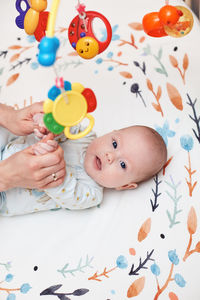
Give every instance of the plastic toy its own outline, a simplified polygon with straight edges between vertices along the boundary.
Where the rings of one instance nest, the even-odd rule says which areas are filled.
[[[21,29],[24,29],[24,19],[27,12],[30,8],[30,6],[27,0],[17,0],[15,5],[17,10],[19,13],[20,14],[16,17],[15,22],[17,26]],[[26,6],[25,10],[24,11],[21,7],[22,1]]]
[[[25,32],[29,35],[34,35],[37,41],[40,41],[43,36],[44,38],[47,25],[48,16],[49,12],[44,12],[47,6],[47,0],[30,0],[29,2],[26,0],[17,0],[16,3],[16,7],[17,11],[21,14],[16,18],[16,23],[18,27],[23,29],[24,27]],[[22,10],[21,5],[23,1],[26,5],[26,7],[25,11]]]
[[[53,0],[52,5],[48,19],[46,34],[46,38],[44,36],[39,45],[39,47],[38,62],[43,66],[52,66],[54,63],[56,59],[56,54],[60,44],[59,40],[55,37],[54,36],[54,31],[57,13],[60,0]]]
[[[176,9],[179,11],[180,15],[178,22],[175,24],[165,25],[164,28],[165,32],[170,36],[175,37],[182,37],[188,34],[192,29],[194,21],[193,16],[189,9],[185,8],[187,7],[180,6],[176,6]]]
[[[44,37],[41,41],[39,45],[39,47],[38,62],[43,66],[49,66],[53,65],[56,59],[56,54],[60,44],[59,40],[55,37]]]
[[[60,88],[54,85],[49,91],[48,94],[48,99],[44,103],[44,122],[46,126],[49,130],[55,134],[60,134],[63,130],[67,138],[73,139],[77,139],[83,137],[90,132],[94,125],[94,119],[88,112],[94,111],[96,107],[96,98],[94,93],[91,89],[85,88],[79,83],[74,83],[72,84],[68,81],[64,81]],[[83,131],[76,134],[72,134],[69,129],[81,122],[85,118],[89,119],[89,124],[87,128]]]
[[[159,18],[159,13],[157,12],[152,12],[148,14],[146,14],[143,18],[143,22],[142,20],[143,26],[143,28],[146,33],[150,36],[155,37],[160,37],[167,36],[166,31],[165,33],[164,27]]]
[[[193,26],[193,17],[191,12],[185,7],[181,6],[176,6],[166,5],[161,8],[159,12],[152,12],[145,15],[142,22],[144,31],[149,35],[153,37],[158,37],[169,36],[167,35],[174,37],[182,37],[189,33],[191,30]]]
[[[175,6],[169,5],[164,5],[160,10],[158,14],[160,20],[163,25],[167,25],[168,26],[173,25],[177,23],[179,19],[182,14],[182,12],[178,10]]]
[[[48,93],[48,98],[44,104],[44,123],[49,130],[55,134],[59,134],[64,131],[67,138],[74,139],[81,138],[90,132],[94,125],[94,119],[89,113],[95,110],[97,104],[94,92],[90,89],[83,86],[79,83],[72,84],[68,81],[64,81],[56,75],[56,85],[51,88]],[[52,0],[52,6],[49,14],[42,11],[46,9],[47,0],[30,0],[30,7],[27,0],[16,0],[16,8],[20,14],[16,19],[16,23],[22,27],[29,34],[33,34],[37,36],[42,33],[43,37],[40,42],[39,47],[38,62],[43,66],[51,66],[55,63],[56,55],[60,42],[54,35],[55,23],[60,0]],[[72,45],[77,51],[80,56],[87,59],[92,58],[106,49],[111,41],[112,31],[110,24],[106,18],[99,13],[91,11],[85,13],[85,5],[79,3],[77,7],[79,14],[72,21],[69,28],[69,38]],[[100,18],[105,24],[107,32],[107,40],[101,43],[95,36],[92,29],[92,22],[94,18]],[[84,119],[89,119],[89,124],[85,130],[76,134],[70,133],[70,128],[80,123]],[[22,1],[26,2],[26,9],[24,12],[21,8]]]
[[[70,42],[72,46],[82,58],[89,59],[94,57],[98,54],[102,52],[107,48],[110,43],[112,36],[112,29],[110,24],[106,18],[101,14],[97,12],[93,11],[89,11],[85,12],[82,8],[82,14],[77,15],[71,22],[68,31],[68,37]],[[98,40],[95,36],[94,31],[93,33],[92,23],[95,18],[101,19],[105,25],[107,33],[107,39],[102,42]]]

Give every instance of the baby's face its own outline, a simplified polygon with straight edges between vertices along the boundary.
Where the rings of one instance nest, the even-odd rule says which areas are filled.
[[[132,134],[132,131],[128,129],[124,129],[122,130],[114,131],[98,138],[93,141],[89,146],[87,150],[84,163],[85,169],[89,176],[93,178],[96,182],[105,187],[112,188],[118,188],[120,187],[136,181],[141,165],[142,161],[138,158],[142,155],[140,155],[140,150],[138,150],[142,148],[142,139],[138,138],[137,134]]]
[[[120,189],[137,187],[136,183],[142,181],[145,177],[152,176],[157,172],[158,172],[165,162],[166,158],[166,151],[164,154],[157,142],[157,147],[153,135],[148,133],[146,129],[142,127],[133,126],[128,128],[123,129],[109,133],[94,140],[89,146],[87,150],[84,163],[85,169],[89,176],[93,178],[98,183],[104,187]]]

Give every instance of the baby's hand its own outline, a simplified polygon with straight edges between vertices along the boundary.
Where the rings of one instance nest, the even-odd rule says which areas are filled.
[[[49,133],[49,132],[46,127],[43,121],[43,118],[44,114],[42,113],[38,113],[33,116],[33,120],[36,127],[35,129],[34,127],[34,133],[37,138],[41,139],[46,135]]]
[[[33,150],[36,155],[40,155],[45,154],[49,152],[52,152],[56,150],[58,146],[58,143],[53,139],[54,137],[55,136],[51,133],[50,133],[46,136],[40,141],[34,145],[33,146]]]

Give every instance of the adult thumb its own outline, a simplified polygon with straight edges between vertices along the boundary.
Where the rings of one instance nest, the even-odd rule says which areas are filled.
[[[23,152],[29,155],[35,155],[33,148],[33,145],[30,146],[23,150]]]
[[[30,106],[29,107],[31,110],[32,115],[36,114],[37,113],[43,113],[43,107],[44,101],[39,101],[41,102],[37,102],[33,104]]]

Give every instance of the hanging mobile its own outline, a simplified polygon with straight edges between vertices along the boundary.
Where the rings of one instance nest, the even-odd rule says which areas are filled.
[[[16,8],[16,9],[19,13],[20,14],[16,17],[15,22],[18,28],[19,27],[20,29],[24,29],[24,19],[27,12],[30,8],[30,6],[27,0],[17,0],[15,4]],[[26,7],[23,10],[22,8],[22,4],[23,2]]]
[[[144,31],[150,36],[155,37],[161,37],[168,36],[177,37],[182,37],[188,34],[191,30],[193,26],[193,16],[189,9],[185,7],[181,6],[173,6],[168,4],[168,1],[166,1],[166,5],[161,8],[159,12],[152,12],[145,15],[142,22]]]
[[[164,26],[164,30],[166,33],[166,34],[170,36],[180,38],[178,37],[183,37],[189,33],[192,29],[194,21],[193,16],[190,10],[183,6],[174,6],[174,7],[178,13],[178,18],[177,22],[173,21],[170,22],[170,20],[166,22],[165,14],[163,17],[162,14],[162,7],[159,13],[160,15],[160,19]],[[173,15],[171,18],[173,19]]]
[[[88,113],[95,111],[97,103],[95,93],[90,89],[85,87],[79,83],[70,83],[69,81],[65,81],[57,75],[56,69],[54,68],[56,75],[56,84],[48,91],[48,99],[44,103],[43,109],[44,111],[44,123],[49,130],[55,134],[59,134],[63,131],[67,138],[76,139],[83,137],[91,131],[94,125],[94,117]],[[38,61],[41,65],[46,67],[51,66],[55,63],[57,51],[59,47],[59,40],[54,35],[56,18],[60,0],[53,0],[53,1],[48,20],[46,36],[42,38],[39,47]],[[76,134],[71,134],[70,128],[80,123],[84,119],[88,119],[89,123],[87,127],[82,131]]]
[[[16,8],[19,13],[19,14],[16,18],[15,22],[18,27],[25,30],[25,32],[29,35],[34,35],[37,41],[40,41],[45,35],[48,17],[49,12],[43,11],[46,9],[47,5],[47,0],[17,0],[16,3]],[[22,3],[23,3],[27,6],[26,7],[23,11],[22,7]]]
[[[48,91],[48,99],[44,103],[43,109],[45,114],[44,117],[44,121],[45,125],[49,130],[55,134],[59,134],[64,131],[66,137],[72,139],[77,139],[83,137],[91,131],[94,125],[94,120],[93,116],[88,113],[93,112],[96,108],[97,103],[95,95],[93,91],[89,88],[85,88],[82,84],[78,83],[72,83],[61,80],[61,86],[55,85]],[[82,131],[76,134],[72,134],[70,131],[71,127],[76,125],[81,122],[85,118],[89,120],[89,125]]]
[[[76,8],[79,13],[71,22],[68,29],[68,37],[70,42],[72,46],[77,52],[79,56],[86,59],[90,59],[94,57],[102,52],[107,48],[111,41],[112,35],[112,30],[111,26],[109,22],[104,15],[94,11],[85,11],[85,5],[79,3]],[[93,31],[92,24],[95,18],[102,20],[105,25],[107,33],[107,37],[105,41],[102,42],[97,39]]]

